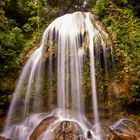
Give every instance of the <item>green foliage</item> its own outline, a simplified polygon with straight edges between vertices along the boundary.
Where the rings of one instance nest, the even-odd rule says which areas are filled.
[[[4,102],[8,101],[8,95],[12,93],[14,89],[15,82],[17,78],[18,72],[21,68],[21,57],[25,55],[35,41],[39,39],[42,28],[46,27],[49,22],[53,19],[61,14],[64,14],[65,12],[81,10],[86,10],[91,7],[96,3],[96,0],[87,0],[87,5],[85,9],[83,6],[84,0],[23,0],[1,0],[0,3],[0,61],[1,59],[0,68],[0,91],[2,96],[1,100]],[[135,14],[139,15],[140,8],[139,4],[139,0],[98,0],[96,6],[92,10],[101,18],[103,22],[107,27],[113,41],[116,55],[116,61],[119,61],[119,66],[122,70],[118,74],[120,77],[126,73],[130,72],[135,72],[133,81],[134,83],[130,90],[135,92],[136,100],[139,100],[140,96],[140,80],[139,82],[140,74],[140,33],[139,35],[140,27],[140,20]],[[85,87],[85,91],[90,97],[91,91],[91,82],[89,78],[89,71],[88,69],[85,73],[84,82]],[[106,85],[106,80],[105,85],[101,84],[99,88],[103,91],[103,90]]]
[[[136,101],[140,99],[140,85],[139,81],[140,75],[140,32],[139,34],[140,28],[140,19],[136,17],[135,12],[135,7],[132,7],[132,4],[126,0],[119,0],[115,1],[107,0],[100,0],[94,8],[93,11],[98,14],[101,19],[106,26],[109,32],[113,42],[115,51],[117,64],[119,65],[118,67],[120,72],[118,74],[122,76],[127,73],[133,73],[131,86],[130,91],[130,92],[135,93],[135,97],[134,95],[132,101]]]
[[[106,16],[104,20],[104,21],[108,27],[109,26],[110,26],[112,22],[112,17],[110,16]]]
[[[134,9],[136,14],[137,14],[138,17],[140,17],[140,1],[138,0],[128,0],[129,5],[133,6],[133,10]]]
[[[25,25],[24,23],[23,30],[25,33],[29,33],[33,31],[33,29],[29,23],[26,23]]]
[[[38,0],[37,2],[28,0],[1,0],[0,3],[0,62],[1,60],[0,67],[0,91],[1,95],[0,98],[1,102],[5,104],[7,98],[7,103],[9,100],[9,96],[13,91],[15,87],[15,83],[17,79],[18,73],[21,68],[21,57],[26,54],[25,51],[26,53],[37,39],[38,41],[40,37],[40,33],[49,19],[44,15],[46,15],[46,11],[45,2],[42,1],[44,0]],[[40,29],[40,25],[42,26]]]
[[[110,0],[101,0],[96,3],[96,8],[93,9],[93,11],[101,17],[104,17],[107,13],[107,8],[109,1]]]
[[[22,49],[23,49],[24,39],[24,37],[21,31],[22,30],[17,27],[14,27],[16,28],[13,28],[9,31],[5,32],[7,33],[0,32],[0,41],[1,45],[0,58],[2,61],[2,63],[0,65],[0,75],[3,75],[4,72],[6,75],[6,71],[7,72],[18,63],[17,60],[18,58],[17,57]],[[3,66],[4,64],[4,68]]]
[[[127,4],[128,2],[128,0],[115,0],[114,3],[119,6],[123,6]]]
[[[57,0],[51,1],[53,0],[48,0],[48,4],[53,7],[58,7],[56,6],[63,7],[65,6],[67,8],[71,6],[71,7],[74,6],[78,6],[79,7],[83,5],[84,0]]]

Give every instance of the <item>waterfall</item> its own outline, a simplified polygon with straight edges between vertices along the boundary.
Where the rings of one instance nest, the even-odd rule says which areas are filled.
[[[40,136],[39,140],[53,139],[51,132],[55,129],[58,124],[64,120],[68,120],[73,121],[80,125],[83,132],[87,131],[92,124],[86,119],[86,113],[85,98],[81,97],[83,96],[84,87],[83,89],[84,61],[85,57],[89,57],[90,74],[91,86],[92,100],[92,104],[94,123],[95,124],[99,123],[98,97],[96,81],[96,61],[100,61],[100,56],[99,51],[102,49],[103,54],[105,71],[107,72],[107,47],[108,37],[106,33],[102,30],[100,26],[95,24],[95,20],[94,16],[90,13],[86,12],[76,12],[72,14],[67,14],[57,18],[47,27],[44,33],[42,38],[41,45],[32,55],[29,59],[24,67],[20,77],[15,91],[13,97],[9,110],[3,135],[9,138],[14,138],[14,140],[25,140],[29,139],[29,136],[39,122],[45,118],[45,115],[32,115],[30,114],[43,112],[41,106],[42,100],[44,100],[43,95],[41,95],[43,80],[46,75],[44,74],[48,69],[48,76],[50,80],[50,93],[46,93],[48,98],[49,106],[56,102],[55,108],[58,109],[57,114],[58,119]],[[52,85],[53,73],[53,60],[54,54],[56,59],[57,67],[56,65],[57,71],[56,70],[57,78],[57,89],[56,98],[53,98],[53,89]],[[95,139],[101,139],[100,133],[98,137],[91,133]],[[45,62],[46,58],[49,62],[46,70]],[[32,118],[36,120],[36,124],[33,124]],[[13,123],[17,120],[13,120],[18,116],[17,123]],[[112,47],[110,48],[112,53]],[[19,134],[21,131],[22,135]],[[54,112],[53,110],[50,111]]]

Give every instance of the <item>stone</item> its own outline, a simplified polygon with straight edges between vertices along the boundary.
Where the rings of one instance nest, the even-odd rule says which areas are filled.
[[[92,130],[93,130],[96,135],[100,135],[101,139],[106,140],[120,140],[119,136],[108,127],[101,123],[98,123],[98,124],[94,126]]]
[[[5,138],[1,136],[0,135],[0,140],[11,140],[6,138]]]
[[[112,125],[111,128],[120,138],[122,140],[140,140],[140,125],[135,122],[131,121],[127,119],[121,119],[119,120]]]
[[[54,122],[55,121],[57,117],[51,116],[52,117],[48,117],[41,122],[35,129],[30,136],[29,140],[37,140],[38,137],[45,131],[46,131],[50,124]]]
[[[55,125],[59,125],[53,130],[52,129],[53,134],[49,140],[86,140],[82,134],[79,127],[78,128],[78,124],[76,122],[68,121],[59,121],[61,122]],[[37,140],[48,128],[51,124],[55,123],[55,122],[58,118],[54,116],[50,116],[52,117],[49,117],[43,120],[35,129],[30,136],[29,140]]]
[[[55,138],[54,140],[87,140],[83,135],[82,131],[79,125],[78,124],[78,123],[71,121],[62,121],[57,127],[54,132]]]

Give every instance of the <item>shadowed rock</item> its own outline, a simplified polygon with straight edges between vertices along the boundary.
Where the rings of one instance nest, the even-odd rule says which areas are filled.
[[[97,124],[97,125],[93,127],[93,131],[94,131],[96,135],[100,135],[101,139],[104,140],[120,140],[119,136],[115,133],[108,127],[101,123]]]
[[[140,125],[139,125],[135,122],[131,121],[127,119],[122,119],[118,121],[111,126],[111,128],[121,139],[122,140],[140,140]]]

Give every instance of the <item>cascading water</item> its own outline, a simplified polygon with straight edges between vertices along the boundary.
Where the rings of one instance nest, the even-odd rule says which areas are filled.
[[[105,71],[107,71],[106,49],[108,38],[107,34],[101,30],[100,26],[95,25],[94,19],[94,15],[90,13],[76,12],[72,14],[67,14],[63,16],[58,18],[52,22],[44,32],[40,48],[35,51],[24,67],[15,91],[13,97],[11,105],[9,111],[6,123],[5,129],[2,135],[11,139],[18,140],[25,140],[29,139],[32,132],[42,120],[51,115],[57,116],[57,118],[54,122],[50,124],[48,128],[44,133],[39,136],[39,140],[53,139],[53,135],[52,133],[61,122],[66,121],[72,121],[77,123],[81,128],[83,136],[87,139],[89,139],[86,133],[90,128],[92,126],[86,118],[86,111],[85,101],[82,97],[84,89],[83,88],[83,80],[84,70],[83,68],[84,64],[84,60],[88,53],[89,59],[92,97],[94,125],[99,122],[98,108],[96,80],[96,72],[95,67],[96,59],[100,61],[99,51],[102,47],[103,52],[105,67]],[[48,59],[49,63],[48,67],[50,83],[52,83],[53,59],[54,53],[57,60],[57,99],[53,98],[52,87],[51,85],[50,89],[50,93],[48,93],[48,100],[50,107],[56,100],[57,104],[54,108],[59,108],[50,115],[45,114],[40,114],[28,116],[33,113],[38,112],[42,112],[41,105],[43,98],[41,94],[42,85],[46,70],[45,69],[45,59]],[[100,133],[98,137],[91,131],[92,139],[101,139]],[[98,56],[95,60],[95,53]],[[14,126],[14,122],[19,122]]]

